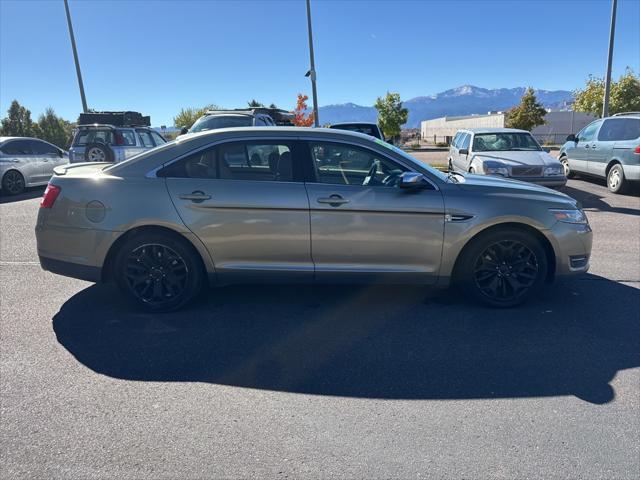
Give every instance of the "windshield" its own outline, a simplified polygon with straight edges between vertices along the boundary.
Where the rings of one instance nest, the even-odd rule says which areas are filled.
[[[203,116],[194,123],[194,124],[188,132],[193,133],[208,130],[223,128],[240,127],[252,126],[253,118],[247,115],[232,115],[228,116],[220,115]]]
[[[473,152],[490,151],[541,151],[542,149],[533,137],[528,133],[520,132],[518,133],[507,132],[503,133],[481,134],[475,134],[473,144]]]

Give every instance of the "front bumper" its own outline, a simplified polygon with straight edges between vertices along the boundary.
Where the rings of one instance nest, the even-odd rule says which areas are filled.
[[[567,184],[567,178],[564,176],[555,176],[553,177],[506,177],[506,178],[519,181],[526,182],[548,187],[561,187]]]
[[[546,235],[553,247],[555,252],[556,267],[555,271],[556,275],[570,275],[588,272],[592,246],[593,233],[589,225],[562,223],[564,222],[557,222]]]

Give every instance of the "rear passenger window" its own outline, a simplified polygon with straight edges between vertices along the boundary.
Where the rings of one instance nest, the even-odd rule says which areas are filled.
[[[29,142],[25,140],[15,140],[9,142],[2,147],[2,153],[10,155],[25,155],[32,154],[32,150]]]
[[[598,134],[598,141],[614,141],[633,140],[640,137],[640,119],[630,118],[614,118],[605,120]]]
[[[137,130],[137,132],[141,139],[143,146],[148,148],[152,148],[155,146],[149,132],[144,130]]]
[[[161,177],[182,178],[197,178],[231,180],[264,181],[293,181],[292,145],[278,142],[273,143],[257,142],[234,142],[220,145],[191,155],[160,170],[157,175]]]

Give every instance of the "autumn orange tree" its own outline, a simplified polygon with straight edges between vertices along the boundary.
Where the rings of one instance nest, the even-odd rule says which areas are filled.
[[[314,116],[313,112],[308,114],[304,114],[308,107],[306,103],[308,96],[303,94],[299,93],[297,97],[297,102],[296,107],[294,111],[294,117],[293,121],[294,125],[302,127],[308,127],[314,125]]]

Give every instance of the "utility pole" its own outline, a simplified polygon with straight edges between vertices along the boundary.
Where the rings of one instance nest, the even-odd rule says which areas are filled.
[[[75,64],[83,109],[84,114],[88,112],[88,109],[84,89],[83,83],[77,51],[73,29],[71,19],[69,8],[67,0],[64,0],[65,7],[68,26],[71,41]]]
[[[612,0],[611,22],[610,27],[610,31],[608,55],[607,68],[605,83],[605,90],[604,95],[602,116],[603,118],[609,116],[609,102],[610,92],[611,76],[613,52],[615,31],[617,0]]]
[[[317,100],[316,77],[312,32],[311,12],[310,5],[310,0],[306,0],[309,44],[310,60],[310,69],[305,76],[309,76],[311,81],[312,87],[313,108],[314,114],[314,123],[315,127],[319,127],[318,103]]]

